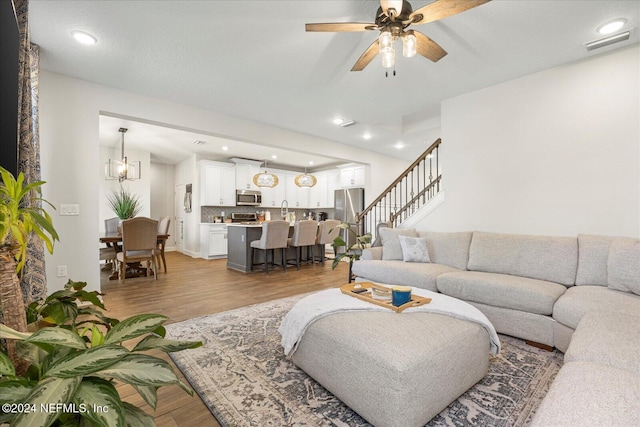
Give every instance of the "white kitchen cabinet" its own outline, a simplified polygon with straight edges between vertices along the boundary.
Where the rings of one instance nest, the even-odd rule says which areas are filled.
[[[340,180],[340,172],[338,170],[327,172],[327,203],[326,208],[335,208],[335,190],[339,188]]]
[[[295,177],[300,174],[298,173],[294,174],[286,174],[286,183],[285,194],[288,205],[290,209],[297,208],[309,208],[309,188],[304,188],[298,187],[295,183]]]
[[[202,223],[200,233],[200,250],[202,258],[207,259],[223,258],[227,256],[228,252],[228,246],[227,225],[223,223]]]
[[[221,162],[205,161],[201,161],[200,164],[201,169],[200,174],[200,206],[235,206],[235,177],[236,177],[234,165]]]
[[[273,173],[278,177],[279,184],[274,187],[270,188],[261,188],[262,202],[261,207],[266,208],[280,208],[282,203],[286,198],[286,175],[272,171],[268,172]]]
[[[341,188],[358,187],[365,185],[365,166],[354,166],[340,169],[340,184]]]
[[[313,174],[317,180],[316,185],[308,189],[309,193],[309,208],[313,209],[318,208],[324,208],[328,207],[328,176],[326,172],[321,172]]]
[[[261,173],[262,171],[260,167],[256,165],[250,164],[237,163],[235,167],[235,172],[236,188],[240,190],[262,190],[253,183],[253,177],[257,174]]]

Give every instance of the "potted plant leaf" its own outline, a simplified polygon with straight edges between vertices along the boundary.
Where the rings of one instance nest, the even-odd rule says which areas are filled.
[[[107,201],[110,207],[121,221],[132,218],[141,212],[142,208],[138,195],[135,195],[121,185],[119,190],[113,190],[111,194],[107,196]]]
[[[31,306],[31,313],[41,319],[47,319],[51,327],[45,327],[33,333],[18,332],[0,323],[0,337],[9,341],[18,341],[20,353],[30,364],[25,376],[17,375],[11,361],[4,352],[0,352],[0,400],[3,410],[0,414],[0,423],[8,423],[12,426],[53,426],[57,427],[86,426],[125,427],[154,426],[153,417],[141,409],[122,400],[115,386],[119,382],[130,384],[152,408],[157,408],[157,388],[168,385],[177,385],[193,396],[193,391],[178,379],[171,365],[162,359],[143,353],[148,350],[171,352],[202,346],[201,342],[165,340],[163,324],[168,318],[159,314],[141,314],[119,321],[102,314],[104,307],[97,292],[84,292],[85,283],[70,280],[62,291],[53,292],[46,300]],[[93,307],[78,307],[77,300],[90,302]],[[143,338],[127,347],[122,343]]]
[[[52,254],[55,241],[60,239],[53,226],[51,216],[41,207],[43,202],[53,206],[41,197],[41,187],[45,181],[29,183],[24,182],[25,178],[23,173],[19,173],[17,179],[7,170],[0,166],[0,174],[2,181],[0,188],[0,301],[2,305],[3,322],[10,327],[21,332],[26,332],[26,320],[25,307],[18,274],[22,272],[26,259],[26,253],[30,235],[34,234],[44,242],[48,251]],[[14,342],[7,342],[9,356],[20,372],[26,367],[16,355]]]
[[[332,263],[332,269],[335,269],[344,257],[349,260],[349,284],[353,280],[352,273],[352,269],[353,261],[358,260],[362,254],[362,251],[370,244],[372,235],[368,233],[361,236],[349,223],[344,222],[336,227],[345,230],[354,238],[354,243],[350,247],[340,234],[333,240],[332,245],[334,251],[335,257]],[[340,252],[339,248],[344,248],[344,250]]]

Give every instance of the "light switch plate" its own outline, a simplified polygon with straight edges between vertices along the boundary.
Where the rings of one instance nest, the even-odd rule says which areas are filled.
[[[62,204],[60,205],[60,209],[59,211],[61,216],[78,216],[79,214],[79,205],[77,204]]]

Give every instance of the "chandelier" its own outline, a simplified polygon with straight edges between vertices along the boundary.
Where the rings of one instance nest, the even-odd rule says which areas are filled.
[[[109,159],[105,166],[105,179],[116,179],[120,182],[127,180],[133,180],[140,179],[140,161],[127,162],[128,160],[124,153],[124,134],[129,130],[126,128],[120,128],[118,130],[121,134],[121,160],[113,160]]]
[[[278,185],[278,177],[274,174],[267,172],[267,162],[265,158],[265,168],[264,172],[259,173],[253,176],[253,183],[257,186],[261,188],[272,188]]]

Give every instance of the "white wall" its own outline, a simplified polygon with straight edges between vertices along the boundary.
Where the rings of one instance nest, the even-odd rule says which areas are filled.
[[[171,217],[170,228],[170,236],[166,243],[166,250],[174,250],[175,244],[175,233],[174,229],[175,221],[173,220],[174,214],[174,191],[175,179],[174,166],[165,164],[155,163],[150,163],[150,170],[151,191],[150,196],[150,217],[156,219],[165,216]]]
[[[88,290],[99,290],[98,252],[96,246],[100,231],[100,192],[103,163],[100,152],[98,135],[99,115],[103,112],[177,126],[196,131],[285,149],[292,146],[305,151],[370,164],[375,173],[371,173],[371,183],[367,185],[367,196],[371,197],[385,188],[407,165],[405,161],[325,140],[224,115],[135,94],[42,70],[40,74],[40,124],[42,177],[47,183],[43,189],[44,197],[57,207],[62,203],[80,204],[80,216],[61,216],[54,214],[54,224],[61,238],[53,254],[45,257],[49,292],[62,288],[67,278],[56,278],[56,265],[67,265],[70,279],[88,281]],[[193,216],[199,216],[199,209],[195,208]],[[192,232],[198,233],[196,220]]]
[[[551,69],[444,101],[442,105],[442,135],[443,186],[446,190],[446,201],[417,228],[428,230],[477,230],[512,233],[562,235],[572,236],[584,233],[640,237],[640,46],[636,45],[575,63]]]

